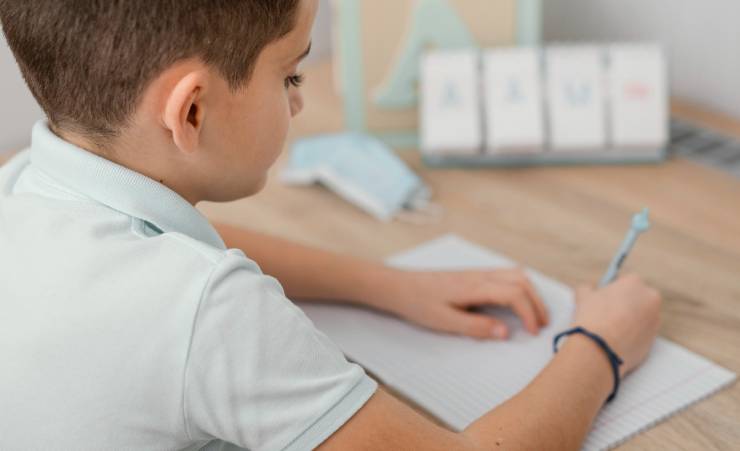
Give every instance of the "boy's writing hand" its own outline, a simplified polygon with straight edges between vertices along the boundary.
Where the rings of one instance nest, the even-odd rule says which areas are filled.
[[[576,313],[574,325],[582,326],[602,336],[618,355],[623,359],[624,363],[620,368],[623,375],[629,372],[645,359],[656,337],[660,321],[660,309],[662,301],[661,294],[636,275],[627,275],[604,287],[597,289],[582,287],[576,291]]]
[[[471,308],[482,306],[500,306],[510,308],[521,320],[527,331],[535,335],[548,321],[548,314],[541,298],[524,271],[518,268],[482,271],[435,272],[393,271],[387,293],[393,293],[386,308],[406,320],[436,330],[479,338],[505,339],[511,333],[504,322],[488,314],[473,312]]]

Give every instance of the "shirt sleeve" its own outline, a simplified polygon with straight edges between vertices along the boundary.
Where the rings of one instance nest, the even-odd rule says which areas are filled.
[[[301,310],[285,297],[282,287],[274,278],[263,275],[257,266],[239,252],[229,251],[214,271],[203,293],[193,328],[191,343],[185,370],[183,404],[186,428],[191,440],[220,439],[254,451],[314,449],[346,422],[375,392],[377,385],[358,365],[348,362],[336,345],[317,329]]]

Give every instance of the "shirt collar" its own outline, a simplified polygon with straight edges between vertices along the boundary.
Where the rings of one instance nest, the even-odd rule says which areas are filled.
[[[179,232],[215,247],[225,249],[222,239],[204,216],[182,197],[162,184],[145,176],[82,149],[56,136],[50,129],[46,121],[40,121],[33,126],[30,160],[33,165],[74,190],[118,211],[149,222],[164,232]]]

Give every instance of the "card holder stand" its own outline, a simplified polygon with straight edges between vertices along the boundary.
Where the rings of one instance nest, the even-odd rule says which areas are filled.
[[[662,48],[652,44],[612,44],[608,45],[555,45],[544,48],[513,47],[483,50],[449,50],[428,52],[421,61],[421,150],[424,162],[431,166],[450,167],[620,164],[656,163],[665,160],[667,153],[669,120],[666,66]]]

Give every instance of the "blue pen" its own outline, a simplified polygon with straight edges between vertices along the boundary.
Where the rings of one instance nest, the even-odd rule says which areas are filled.
[[[634,245],[639,235],[650,228],[649,216],[649,208],[644,208],[641,212],[634,215],[632,221],[631,226],[620,248],[612,260],[606,272],[600,282],[599,286],[604,286],[612,282],[616,277],[620,268]]]

